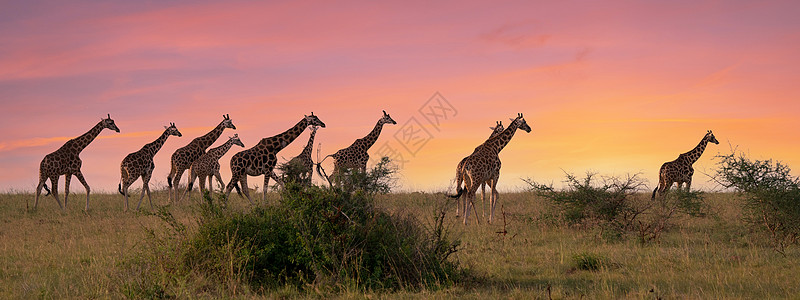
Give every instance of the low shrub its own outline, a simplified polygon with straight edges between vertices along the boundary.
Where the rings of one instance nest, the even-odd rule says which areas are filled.
[[[734,150],[731,154],[717,156],[719,168],[715,176],[716,180],[726,188],[734,189],[740,196],[743,215],[743,220],[757,232],[765,232],[776,251],[783,254],[787,246],[796,245],[800,242],[800,179],[791,175],[790,167],[780,162],[774,162],[770,159],[766,160],[752,160],[743,153]]]

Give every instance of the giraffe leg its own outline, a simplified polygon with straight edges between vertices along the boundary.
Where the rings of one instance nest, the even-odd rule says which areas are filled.
[[[121,185],[121,191],[124,197],[124,211],[127,212],[129,207],[128,200],[128,190],[130,186],[138,177],[138,175],[136,178],[126,177],[128,178],[123,178]]]
[[[686,191],[689,192],[690,192],[691,182],[691,177],[686,183]]]
[[[496,186],[498,181],[497,179],[493,179],[492,181],[491,179],[491,186],[490,207],[491,210],[488,222],[490,225],[493,221],[493,217],[498,200],[499,194],[497,190],[496,191]]]
[[[62,211],[66,210],[65,209],[60,200],[57,193],[58,187],[58,181],[60,176],[58,175],[54,175],[56,176],[50,177],[52,188],[51,193],[57,202]]]
[[[249,194],[249,188],[247,184],[247,176],[243,176],[240,180],[240,186],[241,190],[249,201],[251,205],[254,204]]]
[[[39,183],[36,189],[35,200],[35,204],[34,202],[35,207],[34,209],[38,206],[38,202],[41,192],[42,187],[43,187],[46,182],[47,178],[45,177],[40,175]],[[26,211],[30,209],[29,208],[27,198],[26,199]]]
[[[206,176],[200,176],[199,181],[199,188],[201,196],[201,198],[203,198],[205,194],[205,190],[206,190],[205,184],[207,180]],[[211,179],[211,177],[208,177],[208,179]],[[210,183],[210,180],[209,181]]]
[[[140,198],[138,202],[136,210],[138,211],[140,210],[140,206],[146,193],[147,193],[150,204],[151,210],[153,209],[152,203],[149,192],[149,181],[151,177],[152,173],[152,169],[148,172],[142,175],[142,184],[143,182],[142,190],[140,194]]]
[[[224,183],[221,177],[219,170],[217,170],[214,175],[220,185],[220,187],[224,187]],[[213,184],[212,179],[213,178],[209,177],[209,192],[213,192]]]
[[[178,189],[181,177],[185,169],[181,170],[179,170],[177,171],[173,180],[173,187],[175,191],[174,194],[174,201],[180,201],[178,198]],[[187,186],[188,188],[188,183]]]
[[[179,202],[183,201],[184,198],[187,194],[192,188],[192,186],[195,180],[198,176],[194,171],[190,169],[189,176],[189,180],[185,190],[184,191],[179,198],[178,201]],[[175,182],[175,188],[177,192],[177,190],[178,184],[176,183]],[[203,180],[202,176],[200,180],[201,181],[201,185]],[[202,195],[202,190],[201,192],[201,197]],[[178,198],[177,196],[176,194],[176,198]],[[179,178],[180,176],[176,177]]]
[[[238,179],[235,173],[233,174],[232,175],[231,180],[225,187],[223,193],[224,191],[225,198],[226,200],[229,199],[230,192],[231,192],[235,185],[235,184],[238,180]]]
[[[78,172],[74,174],[76,177],[82,184],[85,188],[86,192],[86,202],[85,211],[89,212],[88,211],[89,207],[89,202],[90,188],[80,170]]]
[[[270,173],[273,171],[269,170],[271,171],[265,173],[264,178],[264,183],[262,191],[263,196],[262,197],[262,198],[265,204],[266,203],[267,197],[267,192],[269,188],[269,185],[268,185],[270,178]]]
[[[69,193],[70,182],[71,180],[72,174],[66,174],[65,179],[65,192],[64,203],[65,209],[67,206],[68,199]]]
[[[481,188],[482,206],[482,217],[486,218],[485,212],[486,212],[485,193],[485,189],[486,185],[485,183],[481,183]],[[489,196],[491,197],[491,195]],[[490,199],[491,202],[491,198]]]

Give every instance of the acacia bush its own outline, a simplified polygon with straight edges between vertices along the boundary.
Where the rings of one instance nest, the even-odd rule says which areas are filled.
[[[770,159],[764,160],[752,160],[743,153],[733,150],[730,154],[717,156],[719,169],[715,175],[715,179],[726,188],[734,189],[741,197],[742,201],[743,220],[757,232],[765,232],[769,237],[771,243],[777,252],[784,253],[786,246],[797,245],[800,239],[800,179],[791,175],[790,167],[780,162],[774,162]]]
[[[628,175],[624,178],[612,176],[599,176],[601,180],[596,180],[598,174],[588,173],[581,179],[572,174],[566,174],[565,187],[559,190],[550,185],[539,184],[529,179],[524,179],[536,194],[550,201],[556,209],[555,216],[568,226],[580,226],[586,228],[598,228],[602,237],[612,239],[622,238],[626,233],[636,233],[641,243],[657,240],[663,230],[670,226],[677,215],[704,216],[703,192],[671,191],[667,196],[654,201],[640,197],[646,189],[644,182],[637,174]]]

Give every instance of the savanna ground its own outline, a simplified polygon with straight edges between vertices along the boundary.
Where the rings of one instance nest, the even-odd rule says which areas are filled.
[[[394,213],[413,214],[424,224],[433,224],[438,208],[448,205],[446,225],[452,236],[461,240],[460,250],[450,257],[471,274],[453,286],[416,291],[378,292],[374,296],[400,298],[519,298],[523,299],[604,298],[727,298],[800,298],[800,250],[788,247],[784,257],[763,241],[751,237],[740,219],[739,200],[732,194],[704,194],[709,214],[703,218],[680,216],[658,241],[642,245],[634,236],[615,239],[602,238],[597,230],[558,225],[544,217],[551,204],[531,192],[501,193],[494,224],[474,224],[464,227],[455,215],[455,204],[439,194],[421,193],[396,193],[376,196],[378,205]],[[135,279],[137,275],[122,266],[144,243],[147,228],[162,229],[166,226],[157,216],[122,211],[122,196],[117,194],[92,194],[89,214],[83,212],[81,203],[85,196],[80,191],[72,194],[67,212],[61,213],[52,197],[41,198],[37,212],[26,212],[25,203],[33,200],[32,194],[0,193],[0,298],[124,298],[123,281]],[[288,296],[332,296],[312,291],[304,293],[286,289],[267,295],[243,294],[242,298]],[[170,209],[178,219],[190,223],[194,202],[186,201]],[[233,209],[248,209],[247,201],[234,196],[230,204]],[[363,293],[346,291],[335,296],[345,298],[363,298]],[[272,192],[260,205],[274,205],[279,196]],[[154,192],[154,203],[166,203],[166,192]],[[640,194],[641,201],[649,201],[649,195]],[[150,210],[145,198],[144,211]],[[592,267],[585,267],[587,256]]]

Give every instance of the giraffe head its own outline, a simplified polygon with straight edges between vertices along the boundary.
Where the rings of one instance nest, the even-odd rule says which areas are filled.
[[[311,115],[306,115],[305,118],[306,121],[309,126],[318,126],[324,128],[327,126],[316,116],[315,116],[312,111]]]
[[[178,136],[176,137],[181,137],[182,135],[176,127],[174,123],[173,124],[171,121],[170,126],[164,126],[164,127],[169,135]]]
[[[493,130],[493,131],[490,136],[490,138],[495,136],[502,132],[504,130],[504,126],[502,125],[502,121],[497,121],[496,124],[496,126],[492,127],[488,127]]]
[[[708,130],[704,138],[704,140],[708,140],[707,141],[715,144],[719,144],[718,140],[715,137],[711,130]]]
[[[515,119],[510,119],[512,122],[512,124],[516,123],[519,129],[521,129],[529,133],[531,132],[531,127],[528,125],[523,116],[522,113],[518,113],[518,117]]]
[[[243,147],[245,147],[243,143],[239,138],[238,133],[236,134],[233,135],[235,136],[229,137],[229,140],[233,143],[231,144],[237,145]]]
[[[223,120],[221,123],[222,128],[228,128],[236,130],[236,128],[229,116],[229,114],[225,114],[227,115],[223,115]]]
[[[397,124],[390,116],[390,115],[385,112],[385,109],[383,112],[383,116],[380,120],[379,122],[383,125],[384,124]]]
[[[113,121],[110,117],[110,113],[109,115],[108,113],[107,118],[101,118],[103,124],[103,128],[107,128],[111,130],[113,130],[118,133],[120,132],[119,128],[116,126],[114,120]]]

